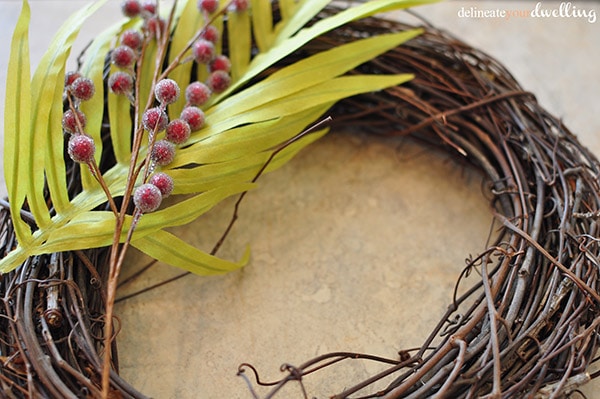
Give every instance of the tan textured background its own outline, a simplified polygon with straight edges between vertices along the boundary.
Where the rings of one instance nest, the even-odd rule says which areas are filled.
[[[331,135],[308,149],[282,170],[261,179],[263,184],[242,205],[241,218],[220,255],[236,259],[248,243],[252,246],[253,260],[244,270],[225,276],[206,278],[188,277],[123,303],[118,310],[124,328],[120,335],[121,373],[142,391],[157,398],[251,398],[242,380],[234,376],[239,363],[247,361],[257,366],[266,380],[278,379],[281,362],[296,364],[328,351],[346,350],[394,357],[397,350],[418,345],[448,304],[456,276],[468,255],[482,251],[491,219],[486,201],[481,194],[481,178],[437,154],[428,154],[408,143],[375,141],[358,136]],[[600,154],[600,123],[598,115],[600,48],[600,22],[590,23],[583,19],[493,19],[459,18],[459,9],[533,9],[535,1],[450,1],[416,10],[438,25],[502,61],[526,89],[536,93],[541,103],[562,119],[596,154]],[[36,62],[65,16],[86,2],[74,0],[65,1],[32,0],[32,62]],[[377,371],[375,364],[356,362],[306,379],[310,394],[323,398]],[[232,209],[228,202],[203,221],[181,230],[191,241],[208,249],[220,234]],[[2,107],[9,41],[20,7],[20,1],[0,1],[0,74]],[[82,37],[89,37],[109,23],[121,1],[111,1],[86,26]],[[179,272],[162,265],[135,283],[140,287]],[[574,1],[573,5],[600,13],[600,2]],[[297,386],[291,386],[281,398],[301,397]],[[600,399],[593,386],[587,387],[588,398]],[[561,2],[545,0],[544,7],[557,8]],[[132,257],[132,270],[146,260]]]

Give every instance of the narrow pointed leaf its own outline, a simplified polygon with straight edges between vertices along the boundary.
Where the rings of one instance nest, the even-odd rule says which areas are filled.
[[[189,49],[184,52],[190,41],[195,35],[204,25],[204,19],[201,13],[198,12],[197,1],[193,0],[188,0],[184,6],[178,23],[172,36],[169,54],[169,63],[174,62],[179,55],[181,60],[192,55]],[[193,62],[186,62],[178,66],[174,71],[169,74],[169,78],[179,82],[185,82],[190,80]],[[173,119],[178,117],[185,103],[185,98],[183,96],[174,104],[170,105],[168,110],[170,118]],[[182,86],[182,91],[186,88]],[[221,21],[222,17],[217,19]],[[213,24],[218,22],[214,20]]]
[[[253,0],[251,5],[252,13],[252,29],[258,49],[262,52],[267,50],[272,44],[273,37],[272,34],[273,26],[272,7],[271,2],[260,0]]]
[[[371,0],[355,7],[349,8],[337,14],[325,19],[319,21],[310,27],[303,29],[293,36],[288,39],[280,41],[276,41],[276,45],[267,52],[257,55],[252,61],[243,77],[234,83],[228,92],[233,91],[279,60],[290,54],[314,38],[338,27],[346,23],[378,13],[424,4],[432,3],[439,0]]]
[[[293,13],[287,19],[283,19],[275,28],[274,33],[276,38],[275,41],[276,44],[288,39],[290,37],[296,33],[308,23],[312,19],[325,7],[332,1],[328,0],[308,0],[297,4]],[[284,14],[283,9],[281,14]]]
[[[23,182],[29,178],[30,158],[22,153],[24,147],[31,145],[30,134],[31,93],[30,80],[29,39],[28,32],[30,17],[30,9],[28,4],[25,0],[12,38],[11,49],[7,73],[6,92],[6,102],[4,116],[4,176],[8,191],[8,197],[11,205],[10,210],[16,236],[19,243],[28,243],[31,238],[31,232],[29,227],[20,216],[20,211],[25,200],[27,187]]]
[[[183,241],[176,236],[163,230],[161,230],[152,234],[133,241],[131,245],[155,259],[193,273],[199,275],[211,275],[222,274],[236,270],[247,264],[250,256],[249,249],[246,250],[241,260],[237,262],[231,262],[206,253]]]
[[[249,124],[228,130],[216,135],[208,137],[200,142],[186,148],[181,149],[178,155],[178,163],[193,162],[199,164],[218,163],[264,151],[290,139],[298,132],[302,131],[311,123],[316,120],[329,108],[331,104],[324,104],[291,116]],[[184,174],[196,172],[189,168],[180,170]]]
[[[417,29],[409,31],[373,37],[352,42],[317,54],[281,69],[262,81],[212,107],[207,113],[213,124],[220,119],[229,119],[236,115],[253,108],[256,103],[255,98],[261,98],[261,104],[299,92],[344,73],[386,51],[395,47],[420,34],[422,31]],[[370,78],[365,77],[365,81]]]
[[[93,97],[89,100],[81,103],[80,108],[85,115],[87,120],[86,133],[94,139],[96,147],[95,160],[99,163],[102,150],[102,139],[101,134],[104,109],[104,90],[106,54],[114,43],[114,38],[126,27],[133,24],[124,20],[100,33],[90,45],[86,52],[86,57],[80,71],[85,76],[93,81],[96,91]],[[124,127],[118,124],[112,125],[111,119],[111,136],[115,153],[119,161],[124,157],[123,153],[128,146],[130,133],[121,134]],[[84,190],[89,190],[98,187],[98,183],[91,173],[86,165],[81,165],[81,179]],[[125,115],[120,115],[116,122],[127,124],[124,120],[129,117],[129,111],[123,107],[122,111],[125,111]],[[109,103],[109,117],[111,116],[110,111],[114,104]]]
[[[261,168],[267,163],[272,153],[270,150],[265,152],[254,154],[250,154],[244,157],[225,162],[205,165],[194,169],[194,173],[189,173],[181,169],[172,170],[168,172],[177,180],[177,185],[175,189],[176,193],[191,193],[206,190],[211,190],[222,185],[234,184],[241,181],[249,181],[253,179]],[[315,132],[293,143],[280,152],[268,165],[265,172],[270,172],[280,167],[302,149],[306,146],[322,137],[326,133],[326,129],[322,131]]]
[[[28,203],[39,227],[43,228],[50,223],[50,217],[44,196],[44,187],[46,180],[46,175],[51,176],[52,185],[50,189],[54,190],[54,197],[59,200],[59,206],[65,206],[64,201],[66,197],[66,185],[59,181],[59,176],[64,173],[64,161],[62,157],[63,152],[64,140],[60,122],[62,113],[62,90],[64,86],[65,65],[74,41],[86,19],[102,5],[105,1],[100,1],[87,6],[71,15],[58,31],[40,62],[33,77],[31,86],[33,98],[31,114],[32,122],[31,128],[32,142],[28,155],[31,159],[28,194]]]
[[[231,63],[231,71],[232,79],[236,80],[244,74],[250,62],[251,50],[251,24],[248,12],[236,13],[238,12],[230,12],[228,15],[228,38],[229,56]]]

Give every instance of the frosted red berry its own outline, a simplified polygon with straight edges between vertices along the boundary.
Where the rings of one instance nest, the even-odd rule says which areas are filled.
[[[74,134],[70,136],[68,144],[68,153],[73,161],[80,163],[88,163],[92,161],[94,156],[95,150],[95,144],[93,139],[89,136],[85,134]]]
[[[141,7],[144,12],[148,14],[155,15],[157,10],[157,5],[155,0],[147,0],[143,2]]]
[[[130,68],[134,63],[137,57],[135,51],[130,47],[123,45],[117,47],[112,51],[111,56],[111,60],[114,65],[120,68]]]
[[[70,109],[63,114],[62,121],[62,126],[64,131],[68,133],[81,133],[79,126],[81,126],[82,129],[85,128],[87,121],[84,113],[78,110],[74,111]]]
[[[121,45],[126,46],[134,50],[138,50],[141,48],[143,41],[143,37],[140,31],[134,29],[130,29],[125,31],[121,36]]]
[[[180,89],[178,85],[174,80],[170,79],[162,79],[155,85],[155,89],[154,91],[156,99],[162,104],[171,104],[178,100],[180,93]]]
[[[190,84],[186,87],[185,94],[186,100],[189,105],[200,106],[207,102],[211,95],[212,94],[210,88],[205,84],[197,81]]]
[[[166,21],[158,16],[154,16],[154,17],[148,19],[146,27],[151,36],[155,37],[159,36],[158,35],[160,31],[161,36],[164,31],[166,26]]]
[[[140,2],[137,0],[124,0],[121,4],[121,9],[124,15],[130,18],[131,18],[135,17],[139,15],[142,9]]]
[[[134,205],[138,208],[140,212],[145,213],[152,212],[159,208],[162,201],[162,195],[159,188],[152,184],[146,183],[136,188],[133,195],[133,199]]]
[[[167,197],[172,193],[174,187],[174,183],[172,178],[167,174],[163,172],[158,172],[151,176],[149,180],[149,183],[157,187],[160,191],[163,199]]]
[[[133,92],[133,77],[128,73],[122,71],[118,71],[113,73],[109,77],[108,82],[108,86],[111,92],[117,95],[127,95]]]
[[[213,92],[217,93],[221,93],[225,91],[229,87],[231,83],[231,79],[230,75],[226,71],[220,70],[216,70],[210,74],[207,80],[207,85]]]
[[[175,144],[182,144],[186,142],[189,138],[191,134],[191,129],[188,123],[182,119],[174,119],[167,125],[166,129],[166,133],[165,139]]]
[[[205,117],[203,112],[200,108],[193,106],[188,106],[183,109],[181,113],[180,118],[187,122],[190,127],[191,131],[194,132],[200,129],[204,126],[205,122]]]
[[[218,0],[198,0],[197,4],[200,11],[203,11],[211,14],[217,11],[219,4]]]
[[[214,44],[208,40],[202,39],[198,39],[194,44],[192,48],[192,53],[196,62],[201,64],[205,64],[209,62],[213,59],[215,55],[215,51]]]
[[[74,81],[82,76],[79,72],[75,71],[70,71],[65,74],[65,88],[67,88],[67,89],[71,86]]]
[[[215,44],[217,43],[220,37],[220,33],[218,29],[213,25],[207,25],[202,31],[200,35],[201,38]]]
[[[91,79],[83,77],[79,77],[69,86],[69,90],[74,97],[82,101],[86,101],[92,98],[95,92],[94,82]]]
[[[224,55],[218,55],[211,61],[210,62],[208,66],[210,72],[213,72],[218,70],[227,72],[228,74],[231,69],[231,63],[228,57]]]
[[[168,123],[168,117],[165,111],[161,110],[159,107],[155,107],[149,109],[145,111],[142,117],[142,123],[145,130],[150,131],[155,131],[159,132],[165,129]]]
[[[231,6],[232,10],[238,12],[242,12],[247,10],[249,6],[249,1],[247,0],[233,0],[231,4]]]
[[[170,164],[173,160],[175,156],[175,145],[167,140],[159,140],[154,143],[151,154],[151,158],[157,165],[164,166]]]

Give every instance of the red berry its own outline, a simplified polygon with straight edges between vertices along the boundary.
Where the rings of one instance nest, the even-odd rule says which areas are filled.
[[[213,25],[209,25],[205,27],[201,33],[200,37],[212,43],[217,43],[220,37],[220,33],[218,29]]]
[[[149,109],[145,111],[142,117],[142,123],[146,131],[151,131],[151,132],[155,131],[159,132],[165,129],[168,123],[168,117],[166,113],[158,107],[154,107]]]
[[[175,119],[168,124],[166,128],[166,140],[167,140],[175,144],[182,144],[188,140],[191,133],[191,129],[188,123],[182,119]]]
[[[108,87],[114,94],[119,95],[127,95],[131,93],[133,89],[133,79],[131,75],[122,71],[118,71],[113,73],[109,76],[108,83]]]
[[[218,0],[198,0],[198,7],[200,11],[204,11],[208,13],[214,13],[218,8],[219,4]]]
[[[125,45],[121,45],[113,50],[111,54],[111,60],[113,64],[120,68],[130,68],[136,60],[136,54],[133,49]]]
[[[89,136],[85,134],[73,134],[70,138],[68,144],[68,152],[73,161],[80,163],[88,163],[92,161],[94,156],[95,150],[95,144],[93,139]]]
[[[74,112],[70,109],[63,114],[62,123],[63,130],[69,133],[81,133],[78,125],[81,125],[81,129],[85,128],[87,121],[84,113],[78,110]]]
[[[155,15],[157,10],[157,5],[155,0],[147,0],[142,3],[142,9],[145,13],[153,15]]]
[[[175,156],[175,148],[174,144],[166,140],[159,140],[154,143],[151,154],[151,158],[157,165],[164,166],[170,164],[173,160]]]
[[[225,91],[229,87],[231,82],[231,78],[229,74],[225,71],[221,70],[216,70],[210,74],[207,80],[207,85],[213,92],[217,93],[221,93]]]
[[[207,40],[203,39],[198,39],[194,44],[192,48],[192,52],[196,62],[205,64],[212,60],[215,55],[215,49],[213,43]]]
[[[172,178],[167,174],[162,172],[158,172],[150,177],[149,183],[157,187],[160,191],[163,199],[167,197],[172,193],[174,187],[174,183]]]
[[[188,106],[183,109],[181,113],[180,118],[188,123],[192,132],[194,132],[200,129],[204,126],[205,122],[205,118],[204,114],[202,110],[194,106]]]
[[[67,88],[67,90],[74,81],[82,76],[79,72],[75,71],[69,71],[71,72],[67,72],[65,76],[65,88]]]
[[[73,96],[78,99],[82,101],[86,101],[92,98],[95,92],[94,82],[91,79],[83,77],[79,77],[71,84],[69,89]]]
[[[231,63],[228,57],[224,55],[219,55],[213,59],[209,64],[208,67],[210,72],[213,72],[218,70],[222,71],[229,72],[231,68]]]
[[[140,31],[133,29],[131,29],[124,32],[121,36],[121,44],[130,48],[134,50],[138,50],[141,48],[143,41],[143,37]]]
[[[177,101],[179,97],[180,93],[180,89],[178,85],[174,80],[170,79],[161,79],[155,86],[155,91],[154,89],[156,99],[162,104],[171,104]]]
[[[139,15],[142,9],[140,4],[138,0],[124,0],[121,5],[121,9],[124,15],[130,18],[131,18],[135,17]]]
[[[242,12],[247,10],[249,6],[249,4],[248,0],[233,0],[231,4],[231,7],[233,11],[238,12]]]
[[[185,94],[186,100],[189,105],[199,106],[204,104],[209,98],[212,93],[208,86],[203,83],[199,82],[193,82],[186,87]]]
[[[152,37],[158,37],[159,31],[161,36],[162,36],[166,27],[166,21],[163,19],[159,17],[152,17],[147,21],[147,25],[146,26],[148,31]]]
[[[147,183],[140,186],[135,189],[133,197],[133,201],[136,207],[143,213],[147,213],[152,212],[159,208],[162,201],[162,195],[160,189],[154,185],[149,183]]]

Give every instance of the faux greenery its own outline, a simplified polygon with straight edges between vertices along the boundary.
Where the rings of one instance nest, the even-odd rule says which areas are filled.
[[[228,17],[229,48],[235,82],[230,89],[213,100],[206,110],[207,126],[192,136],[189,146],[179,152],[169,171],[175,181],[175,194],[188,194],[185,198],[142,218],[132,238],[132,245],[162,261],[198,274],[221,273],[235,269],[246,263],[247,255],[238,263],[221,260],[187,244],[165,229],[192,222],[224,198],[252,189],[248,181],[266,161],[276,145],[292,138],[324,114],[331,105],[341,98],[398,84],[410,79],[410,75],[370,76],[342,76],[345,72],[417,35],[418,31],[403,32],[356,41],[297,62],[257,83],[247,85],[251,80],[316,36],[356,19],[394,8],[412,6],[430,1],[370,1],[303,28],[329,1],[280,1],[282,19],[273,27],[270,4],[260,1],[253,2],[252,12]],[[95,209],[107,201],[105,193],[87,170],[83,171],[82,190],[75,198],[69,199],[65,178],[64,139],[61,127],[65,66],[72,45],[82,25],[105,1],[96,2],[71,16],[56,35],[31,79],[28,46],[29,4],[24,0],[23,9],[14,33],[7,82],[4,169],[18,246],[0,261],[0,272],[7,272],[17,267],[29,256],[40,254],[106,246],[112,243],[115,232],[115,217],[112,212]],[[110,94],[105,105],[102,85],[105,57],[119,33],[142,22],[124,19],[97,37],[87,50],[82,72],[96,83],[97,93],[91,101],[82,105],[88,118],[87,132],[100,143],[101,121],[106,106],[110,116],[110,134],[117,163],[103,177],[113,197],[124,196],[132,156],[130,102],[125,98]],[[170,48],[171,62],[202,26],[203,21],[193,0],[177,7]],[[140,87],[142,93],[149,93],[154,83],[156,63],[150,61],[156,56],[159,44],[155,41],[148,45]],[[280,166],[302,148],[322,135],[323,131],[298,141],[281,152],[269,166],[269,171]],[[175,66],[168,76],[184,86],[190,79],[192,62]],[[37,226],[32,230],[19,212],[25,202]],[[131,218],[126,215],[119,241],[124,242]],[[251,59],[252,37],[256,42],[261,52]],[[168,111],[177,114],[184,104],[181,100]],[[46,186],[53,201],[50,208],[44,196]],[[146,148],[142,145],[140,160],[144,159]]]
[[[110,246],[104,331],[105,348],[110,347],[113,334],[112,315],[118,277],[129,244],[158,260],[197,274],[215,274],[235,270],[248,262],[249,251],[238,262],[221,259],[192,246],[167,230],[195,220],[225,198],[244,193],[254,188],[258,175],[281,166],[300,150],[327,132],[326,128],[313,133],[309,127],[321,119],[334,103],[349,96],[379,90],[406,82],[412,75],[345,75],[358,66],[418,35],[419,29],[355,40],[300,60],[269,74],[268,70],[314,39],[347,23],[382,12],[432,2],[428,0],[376,0],[358,4],[325,19],[314,19],[330,1],[310,0],[251,1],[249,9],[235,10],[230,0],[210,15],[198,11],[197,0],[175,1],[168,7],[157,3],[158,14],[164,20],[164,29],[152,34],[148,17],[124,18],[97,36],[87,49],[79,73],[93,82],[96,92],[91,99],[78,105],[87,118],[85,133],[93,138],[96,148],[95,158],[80,164],[80,189],[73,193],[67,180],[66,141],[61,124],[65,106],[74,111],[69,94],[65,94],[66,61],[80,29],[106,0],[95,2],[71,16],[57,33],[31,78],[28,42],[30,5],[25,0],[13,37],[7,80],[4,168],[12,221],[17,244],[0,262],[0,273],[11,272],[32,256]],[[174,198],[154,212],[143,214],[139,207],[130,207],[134,189],[147,181],[154,167],[151,155],[155,142],[165,133],[149,134],[142,126],[142,115],[155,104],[154,89],[159,81],[170,78],[183,88],[192,81],[205,81],[208,71],[194,63],[190,48],[210,24],[221,30],[216,52],[226,53],[231,62],[231,86],[214,97],[202,108],[207,119],[205,127],[193,133],[168,166],[161,167],[174,181]],[[106,92],[106,76],[117,69],[106,61],[122,33],[131,29],[141,29],[145,34],[144,43],[134,69],[135,89],[130,97]],[[102,397],[109,395],[110,351],[106,351],[102,374]],[[166,108],[171,119],[177,118],[185,104],[183,98]],[[115,161],[102,169],[97,167],[108,152]],[[278,20],[274,20],[273,7],[277,9]]]

